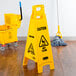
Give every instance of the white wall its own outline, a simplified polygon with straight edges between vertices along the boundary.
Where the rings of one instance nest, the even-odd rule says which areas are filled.
[[[44,4],[45,6],[45,10],[47,17],[48,24],[50,36],[54,36],[56,34],[57,30],[57,21],[56,6],[56,0],[21,0],[23,9],[23,18],[24,18],[21,25],[20,29],[18,31],[18,36],[27,36],[29,24],[30,17],[32,10],[32,5],[40,4]],[[76,0],[59,0],[59,10],[60,18],[59,16],[60,20],[61,31],[63,35],[64,36],[76,36]],[[4,24],[4,13],[14,13],[19,14],[19,0],[0,0],[0,25]]]

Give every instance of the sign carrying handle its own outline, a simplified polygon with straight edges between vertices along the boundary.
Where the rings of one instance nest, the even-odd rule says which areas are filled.
[[[43,17],[44,13],[44,5],[35,5],[31,8],[33,9],[32,12],[32,17],[36,19],[39,19]]]
[[[20,9],[21,19],[20,20],[24,19],[23,18],[22,14],[22,10],[21,1],[19,3]]]

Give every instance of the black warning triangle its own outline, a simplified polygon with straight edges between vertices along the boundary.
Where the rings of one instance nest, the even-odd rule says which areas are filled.
[[[31,43],[28,49],[28,53],[29,52],[34,55],[35,55],[34,50],[32,43]]]
[[[40,40],[39,47],[48,46],[49,44],[45,37],[43,36],[45,35],[42,35]]]

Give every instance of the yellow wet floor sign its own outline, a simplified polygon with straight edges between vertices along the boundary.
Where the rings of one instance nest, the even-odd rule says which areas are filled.
[[[33,11],[32,9],[32,13],[30,21],[28,34],[25,50],[23,64],[23,66],[27,65],[28,59],[30,59],[36,62],[37,64],[38,69],[38,73],[44,72],[43,71],[43,66],[48,65],[50,65],[50,69],[54,69],[54,63],[53,58],[51,45],[50,40],[48,29],[48,27],[45,13],[44,9],[44,5],[36,5],[32,7]]]

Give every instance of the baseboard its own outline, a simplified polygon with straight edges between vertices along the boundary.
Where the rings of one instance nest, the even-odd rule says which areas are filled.
[[[18,37],[19,42],[20,41],[23,41],[27,39],[27,37]]]
[[[76,40],[76,37],[63,37],[63,40],[68,41],[72,41]],[[25,37],[18,37],[18,39],[19,41],[23,41],[27,39],[26,35]],[[50,40],[53,40],[53,37],[50,37]]]
[[[63,40],[71,41],[75,41],[76,39],[76,37],[63,37]]]
[[[65,36],[64,38],[64,35],[62,39],[66,41],[75,41],[76,39],[76,37],[69,37],[71,36],[67,37]],[[50,37],[51,41],[53,38],[54,37]]]

